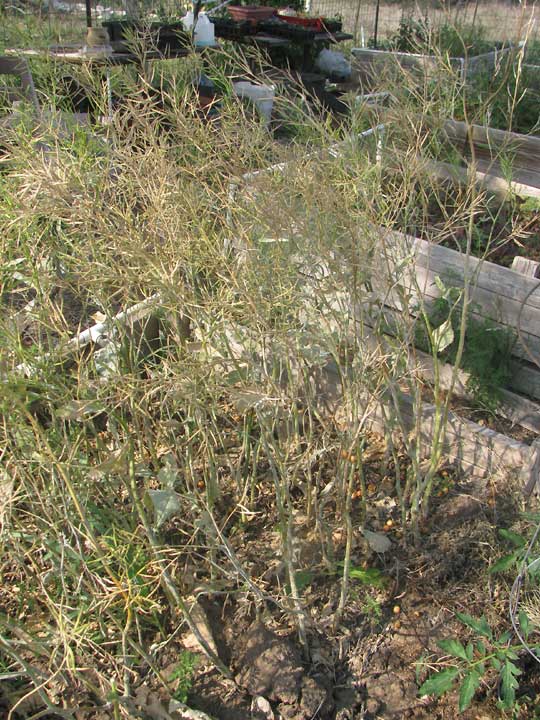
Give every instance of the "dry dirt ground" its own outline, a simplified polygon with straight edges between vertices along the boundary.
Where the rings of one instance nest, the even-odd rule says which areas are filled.
[[[427,675],[426,663],[441,656],[436,641],[452,635],[467,636],[454,620],[455,611],[487,616],[494,627],[505,627],[507,594],[486,572],[498,542],[495,526],[513,524],[518,509],[503,488],[454,485],[449,472],[450,493],[442,493],[429,526],[424,527],[421,547],[415,551],[394,533],[396,550],[388,560],[379,562],[391,581],[384,591],[376,593],[354,588],[345,616],[337,627],[333,627],[334,589],[323,574],[314,578],[306,596],[313,620],[311,663],[304,662],[293,632],[276,622],[275,608],[262,608],[258,616],[233,602],[224,609],[216,598],[206,608],[218,633],[223,654],[234,670],[237,687],[223,685],[213,670],[199,673],[190,694],[190,704],[222,720],[271,717],[256,710],[256,697],[269,699],[275,717],[293,720],[355,720],[398,720],[405,718],[450,720],[457,717],[457,693],[439,700],[418,698],[418,685]],[[503,717],[497,709],[493,686],[461,717],[467,720]],[[523,659],[523,688],[532,702],[518,717],[529,718],[532,707],[539,701],[540,673]]]
[[[429,522],[421,526],[421,540],[415,547],[404,535],[395,495],[392,464],[387,465],[387,475],[381,473],[384,451],[382,439],[372,434],[365,455],[364,468],[369,511],[365,523],[379,533],[385,529],[392,548],[383,554],[372,551],[360,533],[361,501],[354,492],[353,517],[355,529],[351,561],[355,568],[377,568],[386,579],[381,587],[365,586],[354,580],[344,614],[336,623],[336,609],[339,598],[339,578],[324,564],[316,534],[299,513],[296,519],[297,563],[303,574],[302,602],[306,610],[309,658],[302,651],[284,590],[287,581],[279,549],[270,490],[258,498],[259,515],[229,540],[237,558],[263,593],[258,600],[238,579],[214,592],[207,589],[198,595],[219,655],[232,672],[231,680],[224,680],[200,654],[187,695],[188,706],[218,720],[457,720],[457,693],[439,698],[418,698],[418,687],[431,671],[441,667],[437,641],[453,636],[467,642],[471,633],[456,621],[455,612],[464,612],[477,617],[484,615],[497,635],[508,629],[508,595],[512,572],[507,577],[489,574],[490,565],[507,551],[497,534],[500,528],[520,529],[521,491],[506,478],[471,482],[459,480],[450,466],[442,471],[436,487]],[[82,686],[60,691],[59,707],[76,707],[75,720],[184,720],[184,716],[168,712],[170,698],[144,663],[131,668],[131,697],[125,701],[120,714],[96,704]],[[520,655],[520,710],[512,720],[528,720],[540,705],[540,668]],[[485,720],[505,717],[497,708],[497,680],[495,676],[483,685],[470,709],[460,716],[464,720]],[[161,674],[171,679],[185,650],[194,651],[193,637],[178,634],[157,658]],[[0,680],[0,718],[6,718],[15,698],[21,697],[17,680]],[[22,704],[12,720],[29,720],[40,708],[34,701]],[[334,523],[336,558],[343,557],[343,542],[338,523]],[[0,605],[10,605],[6,587],[0,589]],[[171,628],[178,627],[178,619],[163,619]],[[39,718],[58,720],[63,716],[50,713]],[[336,456],[327,458],[327,469],[335,466]],[[145,640],[150,648],[159,638],[149,637]]]

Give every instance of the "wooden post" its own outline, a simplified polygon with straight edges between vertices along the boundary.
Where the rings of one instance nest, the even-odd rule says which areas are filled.
[[[358,43],[358,31],[359,17],[361,4],[362,0],[357,0],[357,4],[355,16],[353,35],[354,34],[355,43]]]
[[[531,453],[529,462],[522,468],[521,478],[525,485],[523,492],[525,499],[529,499],[540,479],[540,440],[534,440],[531,446]]]
[[[540,263],[524,257],[516,256],[512,262],[511,269],[522,274],[532,278],[540,278]]]

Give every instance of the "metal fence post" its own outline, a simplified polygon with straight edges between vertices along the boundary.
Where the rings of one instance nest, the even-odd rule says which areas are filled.
[[[380,4],[380,0],[377,0],[376,7],[375,21],[374,30],[374,49],[377,49],[378,32],[379,18]]]

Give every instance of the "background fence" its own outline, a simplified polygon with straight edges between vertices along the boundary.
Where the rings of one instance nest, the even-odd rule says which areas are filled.
[[[482,25],[488,38],[496,40],[521,39],[527,31],[536,38],[538,32],[537,21],[540,17],[540,12],[535,3],[521,3],[514,0],[462,0],[458,2],[451,0],[383,0],[378,4],[376,0],[309,0],[308,5],[313,13],[328,16],[342,16],[345,30],[354,34],[356,44],[367,45],[369,38],[374,37],[378,11],[378,38],[387,37],[396,31],[403,16],[427,19],[430,27],[436,27],[444,22]]]
[[[431,27],[436,27],[445,21],[482,25],[488,38],[494,40],[521,39],[528,30],[530,36],[538,38],[540,12],[535,3],[530,4],[516,0],[379,0],[320,0],[306,0],[306,5],[313,13],[328,16],[341,16],[345,30],[354,34],[356,45],[367,45],[378,27],[378,38],[387,37],[396,31],[403,16],[426,19]],[[14,20],[19,25],[22,38],[26,33],[26,45],[31,39],[37,23],[44,29],[50,28],[50,38],[64,40],[76,39],[82,40],[85,32],[84,1],[78,0],[0,0],[0,45],[14,42],[18,39],[13,37]],[[109,16],[123,14],[128,7],[136,5],[146,14],[151,13],[154,17],[162,19],[181,15],[189,0],[92,0],[93,14],[96,25]],[[287,5],[287,0],[283,0],[283,5]],[[267,0],[258,0],[264,4]]]

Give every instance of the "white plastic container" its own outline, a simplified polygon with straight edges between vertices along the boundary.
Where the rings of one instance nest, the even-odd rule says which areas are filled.
[[[244,81],[233,83],[234,91],[238,97],[251,99],[263,118],[266,126],[270,123],[275,94],[275,86],[271,85],[259,85]]]
[[[192,11],[191,10],[187,12],[187,13],[181,20],[182,23],[186,32],[188,32],[192,30],[194,19],[194,15]]]
[[[214,24],[211,22],[206,13],[200,13],[197,22],[195,30],[195,45],[200,47],[215,46],[215,31]]]
[[[206,13],[203,12],[199,14],[195,28],[194,39],[195,45],[199,47],[211,46],[215,45],[215,30],[214,25],[210,20]],[[182,23],[186,32],[190,32],[193,28],[194,22],[194,15],[192,11],[188,11],[186,15],[182,19]]]

